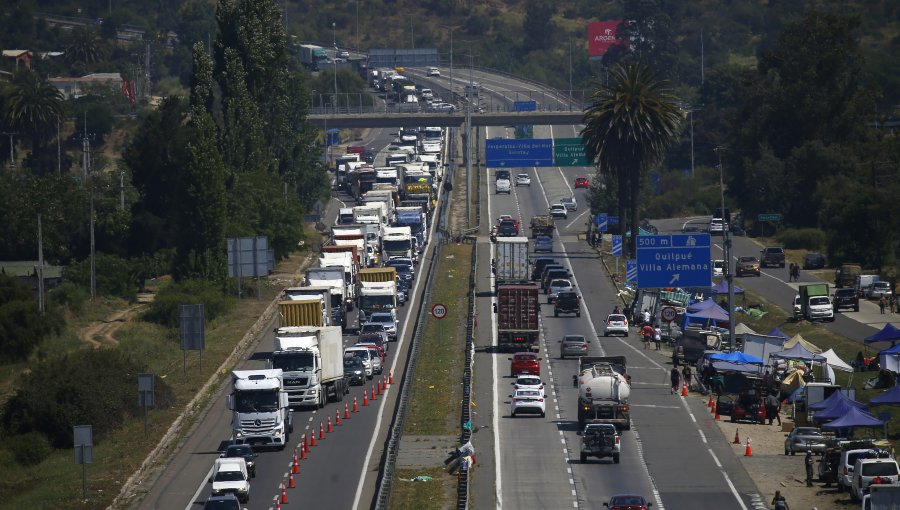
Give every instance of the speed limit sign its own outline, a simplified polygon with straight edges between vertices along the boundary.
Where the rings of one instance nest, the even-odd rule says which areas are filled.
[[[445,305],[438,303],[440,304],[435,304],[432,308],[431,312],[434,318],[438,319],[442,319],[446,317],[447,313],[447,309],[446,309]]]
[[[676,316],[676,311],[674,307],[664,307],[661,311],[661,318],[667,322],[671,322],[675,320]]]

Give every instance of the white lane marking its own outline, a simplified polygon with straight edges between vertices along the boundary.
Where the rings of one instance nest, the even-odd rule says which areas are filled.
[[[384,392],[385,397],[381,399],[378,410],[375,427],[362,465],[359,480],[351,509],[358,509],[361,497],[373,451],[381,428],[384,414],[384,407],[388,400],[387,397],[389,389]],[[402,349],[408,329],[408,325],[414,314],[408,312],[403,324],[403,334],[398,335],[398,340],[397,349]],[[418,278],[413,291],[414,296],[419,294],[420,287],[425,278]],[[429,238],[433,239],[436,228],[437,222],[432,222],[430,229]],[[394,357],[390,369],[391,372],[395,371],[400,355]],[[434,251],[432,251],[432,257],[434,257]]]
[[[209,468],[208,472],[203,479],[203,483],[198,487],[188,504],[185,508],[185,510],[192,510],[195,505],[195,503],[198,499],[201,492],[207,485],[207,481],[212,475],[214,465]]]
[[[492,416],[493,450],[495,462],[495,488],[496,508],[501,509],[503,504],[502,493],[502,477],[499,430],[499,407],[498,400],[499,390],[497,352],[493,352],[493,347],[497,345],[497,314],[491,313],[492,325],[491,336],[492,340],[491,373],[493,382],[492,389]],[[492,311],[497,304],[497,298],[493,290],[495,286],[495,276],[491,270],[489,279],[490,283]],[[487,205],[489,217],[492,213],[491,206],[491,194],[488,190],[487,197]],[[495,245],[490,243],[490,255],[492,262],[495,256]]]
[[[728,474],[726,469],[723,468],[717,457],[711,449],[706,449],[712,457],[714,461],[719,468],[721,474],[725,480],[731,492],[737,501],[742,510],[748,510],[743,501],[740,495],[737,491]],[[681,399],[680,401],[685,410],[691,417],[696,424],[696,420],[693,413],[689,407],[686,399]],[[703,439],[706,444],[706,439],[704,435]]]
[[[562,167],[556,167],[556,168],[569,191],[570,196],[574,196],[574,192],[572,188],[569,184],[562,170]],[[553,125],[549,126],[550,130],[550,138],[553,138]]]
[[[589,210],[586,210],[577,216],[570,222],[566,225],[565,226],[566,229],[570,228],[577,221],[583,216],[589,212]]]
[[[631,404],[630,407],[645,408],[669,409],[680,409],[680,406],[671,406],[651,404]]]
[[[702,430],[697,429],[702,441],[704,444],[708,444],[707,438],[706,437]]]
[[[666,510],[661,499],[658,487],[653,477],[650,473],[641,446],[641,441],[640,436],[632,421],[632,426],[631,431],[637,444],[637,451],[639,462],[643,467],[646,476],[652,488],[656,505],[659,510]],[[601,342],[599,340],[600,337],[595,328],[589,309],[585,305],[584,310],[589,326],[594,337],[598,339],[598,347],[602,356],[606,355]],[[578,284],[567,256],[566,263],[569,267],[573,282],[577,288],[582,288]],[[538,183],[541,188],[543,197],[549,209],[549,203],[540,178],[538,178]],[[648,361],[660,369],[664,370],[660,365],[645,355],[644,356]],[[560,241],[563,255],[568,256],[564,244]],[[621,338],[617,339],[625,345],[631,346]],[[551,128],[551,138],[552,136],[552,126]],[[635,349],[636,352],[640,352]]]

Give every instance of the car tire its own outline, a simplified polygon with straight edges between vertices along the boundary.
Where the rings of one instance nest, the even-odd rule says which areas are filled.
[[[583,453],[581,454],[580,455],[580,462],[582,463],[586,463],[587,461],[587,455]]]
[[[613,457],[613,462],[617,464],[620,463],[620,455],[618,454],[614,454]]]
[[[576,317],[580,317],[579,318],[581,317],[580,312],[581,311],[577,312],[576,313]]]
[[[609,334],[606,332],[604,332],[604,337],[609,337]]]
[[[541,418],[545,418],[545,412],[541,412],[540,415]]]

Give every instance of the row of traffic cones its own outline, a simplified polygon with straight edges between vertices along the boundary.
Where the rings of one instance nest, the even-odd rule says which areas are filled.
[[[288,484],[282,482],[279,487],[281,492],[280,497],[276,497],[276,508],[280,509],[282,504],[288,504],[287,488],[296,488],[297,484],[294,475],[300,475],[299,460],[306,459],[310,447],[317,446],[316,433],[308,434],[303,434],[302,439],[297,448],[295,448],[288,477]],[[391,370],[388,377],[383,376],[372,388],[371,400],[377,400],[377,395],[382,395],[389,385],[393,385],[393,375]],[[332,421],[330,417],[326,420],[327,426],[320,422],[318,440],[324,440],[326,432],[333,433]],[[343,419],[351,419],[349,403],[345,403]],[[336,412],[334,425],[340,426],[342,418],[339,408]],[[358,398],[354,396],[353,413],[359,412]],[[368,400],[367,392],[363,390],[363,406],[368,406]]]

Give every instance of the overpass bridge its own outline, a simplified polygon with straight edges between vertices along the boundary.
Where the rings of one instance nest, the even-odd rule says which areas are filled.
[[[330,112],[332,113],[313,113],[308,116],[308,121],[316,128],[329,129],[389,127],[415,127],[424,126],[457,127],[462,126],[466,120],[466,112],[421,112],[411,113],[384,112],[350,113]],[[571,111],[497,112],[471,112],[471,126],[552,125],[581,125],[583,113],[579,110]]]

